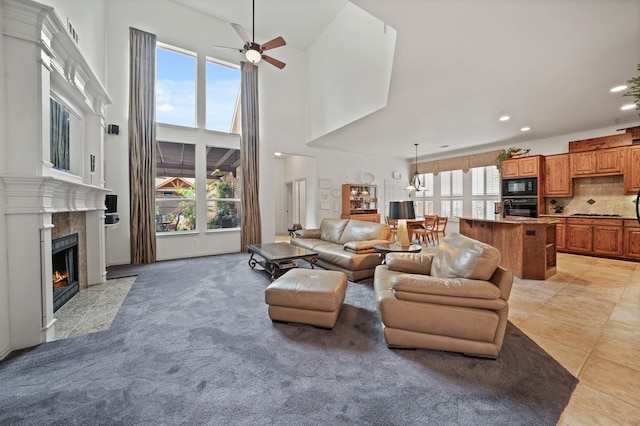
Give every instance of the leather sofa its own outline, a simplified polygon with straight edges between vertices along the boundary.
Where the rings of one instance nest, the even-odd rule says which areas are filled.
[[[437,247],[426,252],[416,253],[389,253],[386,257],[386,264],[376,267],[374,278],[374,287],[377,310],[380,316],[385,339],[389,347],[408,348],[422,348],[458,352],[476,356],[497,357],[502,346],[508,318],[508,301],[513,281],[513,274],[499,266],[500,252],[494,247],[459,234],[454,233],[441,240]]]
[[[344,272],[352,282],[373,276],[376,266],[380,264],[382,260],[378,252],[373,249],[374,244],[391,242],[393,238],[389,227],[384,224],[348,219],[332,219],[324,218],[318,229],[307,229],[295,231],[295,236],[290,240],[290,244],[318,252],[317,264],[327,269]]]

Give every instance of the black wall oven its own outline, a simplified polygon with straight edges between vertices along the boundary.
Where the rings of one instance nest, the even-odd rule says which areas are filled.
[[[504,198],[502,204],[503,211],[505,216],[519,216],[535,218],[538,214],[538,202],[537,198]]]
[[[538,193],[538,185],[537,178],[520,178],[516,179],[502,179],[502,197],[535,197]]]

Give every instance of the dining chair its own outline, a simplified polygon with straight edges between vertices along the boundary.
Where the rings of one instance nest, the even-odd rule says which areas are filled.
[[[444,217],[438,216],[437,219],[437,224],[433,234],[434,235],[437,242],[438,243],[439,243],[439,239],[440,233],[444,238],[445,234],[446,226],[448,221],[448,217]]]
[[[437,217],[438,216],[431,216],[427,215],[421,223],[417,224],[412,230],[412,240],[413,238],[417,239],[418,243],[428,245],[433,239],[433,231],[434,233]]]

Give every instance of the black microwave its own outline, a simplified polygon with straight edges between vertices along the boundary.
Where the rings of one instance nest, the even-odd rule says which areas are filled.
[[[517,179],[503,179],[502,184],[502,196],[537,196],[538,193],[537,178],[519,178]]]

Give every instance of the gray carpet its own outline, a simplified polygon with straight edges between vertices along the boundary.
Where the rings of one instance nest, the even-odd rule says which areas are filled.
[[[501,356],[495,361],[467,357],[452,353],[422,350],[391,350],[384,344],[370,283],[349,283],[345,304],[335,328],[329,331],[301,325],[271,324],[264,301],[264,288],[270,283],[266,273],[248,269],[246,253],[156,263],[136,268],[110,268],[110,275],[140,273],[109,331],[39,345],[0,363],[0,424],[15,425],[161,425],[187,424],[194,425],[322,425],[353,424],[378,425],[555,425],[578,381],[513,325],[509,324]]]

